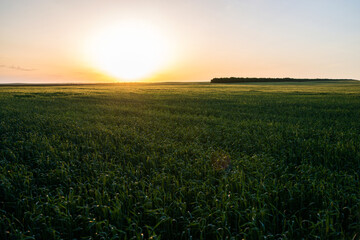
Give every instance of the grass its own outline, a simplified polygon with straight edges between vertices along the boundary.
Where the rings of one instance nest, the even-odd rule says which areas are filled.
[[[0,86],[0,239],[266,239],[356,239],[360,237],[360,83],[343,81],[338,83],[266,83],[215,85],[206,83],[176,84],[139,84],[56,86]]]

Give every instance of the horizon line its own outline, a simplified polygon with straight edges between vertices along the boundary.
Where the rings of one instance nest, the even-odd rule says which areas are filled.
[[[233,78],[246,79],[275,79],[273,80],[280,79],[291,79],[298,80],[296,79],[311,80],[317,80],[322,81],[326,80],[333,81],[360,81],[359,79],[347,78],[296,78],[284,77],[280,78],[274,77],[215,77],[209,80],[185,81],[153,81],[155,82],[147,81],[133,81],[125,82],[127,81],[111,82],[95,82],[97,83],[91,82],[60,82],[54,83],[56,82],[43,83],[39,82],[29,83],[25,82],[3,83],[0,82],[0,86],[55,86],[78,85],[106,85],[129,84],[165,84],[169,83],[173,84],[196,83],[211,83],[212,79],[229,79]],[[252,83],[250,82],[243,82],[246,83]]]

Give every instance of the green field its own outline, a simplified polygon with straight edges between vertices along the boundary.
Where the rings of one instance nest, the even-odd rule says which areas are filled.
[[[352,81],[341,82],[225,84],[195,83],[181,84],[132,84],[53,86],[0,86],[0,239],[303,239],[359,239],[360,232],[360,84]]]

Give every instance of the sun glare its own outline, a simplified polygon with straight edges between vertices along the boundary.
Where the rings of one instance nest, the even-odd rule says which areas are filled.
[[[123,81],[135,81],[150,77],[158,71],[165,67],[170,60],[170,51],[168,43],[165,38],[164,34],[154,27],[146,24],[133,22],[109,26],[96,33],[90,41],[86,51],[88,52],[91,63],[94,67],[111,76]]]

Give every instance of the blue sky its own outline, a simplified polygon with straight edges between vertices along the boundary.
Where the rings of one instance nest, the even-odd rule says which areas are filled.
[[[156,81],[185,81],[208,80],[214,77],[239,76],[247,77],[352,78],[360,79],[360,1],[350,0],[285,0],[266,1],[262,0],[211,0],[135,1],[55,0],[5,0],[0,2],[0,82],[86,82],[107,81],[106,75],[112,75],[87,62],[85,44],[103,28],[123,22],[141,21],[159,30],[167,40],[172,49],[171,64],[155,70],[153,74],[147,78]]]

